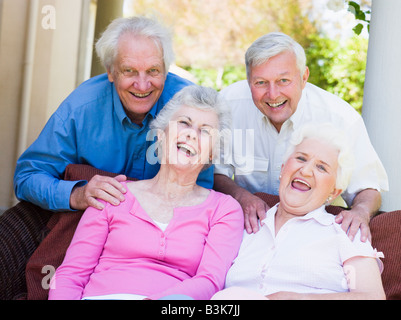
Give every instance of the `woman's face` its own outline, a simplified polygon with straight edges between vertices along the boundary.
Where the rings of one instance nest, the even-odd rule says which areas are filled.
[[[217,114],[212,111],[200,110],[194,107],[182,106],[174,115],[170,121],[168,127],[165,132],[165,140],[168,146],[164,145],[163,150],[167,150],[167,153],[164,153],[163,163],[187,167],[188,165],[193,169],[202,169],[204,165],[210,163],[218,133],[218,129],[219,123]]]
[[[283,166],[282,171],[279,191],[280,199],[280,203],[286,211],[296,215],[304,215],[318,208],[324,204],[330,196],[333,201],[342,191],[335,188],[338,164],[338,157],[339,151],[331,145],[317,139],[311,138],[305,138],[295,149]]]

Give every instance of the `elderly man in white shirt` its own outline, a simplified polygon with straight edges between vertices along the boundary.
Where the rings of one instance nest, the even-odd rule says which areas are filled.
[[[342,196],[351,210],[344,211],[337,216],[336,220],[352,239],[360,228],[363,242],[371,237],[368,224],[371,216],[379,210],[381,203],[381,191],[388,191],[388,178],[385,170],[371,143],[361,116],[347,103],[338,97],[307,82],[309,75],[304,49],[290,37],[281,33],[271,33],[261,37],[253,43],[246,53],[247,81],[240,81],[222,90],[221,94],[230,106],[232,111],[232,140],[228,152],[222,153],[219,163],[215,165],[215,178],[214,189],[232,195],[242,206],[245,216],[245,227],[248,233],[259,231],[258,219],[263,220],[269,207],[252,193],[263,192],[278,195],[279,178],[284,152],[287,147],[289,138],[294,130],[307,123],[315,123],[330,122],[345,131],[351,143],[356,161],[356,168],[348,188]]]

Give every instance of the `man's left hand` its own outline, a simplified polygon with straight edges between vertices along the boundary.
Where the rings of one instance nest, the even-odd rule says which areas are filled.
[[[355,236],[359,229],[361,229],[361,241],[365,243],[367,239],[371,242],[371,234],[369,226],[369,214],[362,210],[356,207],[350,210],[345,210],[341,212],[336,216],[335,221],[340,224],[343,230],[348,233],[349,239],[353,240]]]

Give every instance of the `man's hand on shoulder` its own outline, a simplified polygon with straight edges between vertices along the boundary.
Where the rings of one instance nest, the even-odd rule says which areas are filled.
[[[380,208],[381,204],[381,195],[379,191],[372,189],[366,189],[359,192],[355,197],[352,205],[350,210],[345,210],[340,213],[336,218],[336,222],[340,224],[343,230],[348,233],[349,238],[353,240],[355,236],[359,229],[361,230],[361,241],[365,242],[367,240],[371,241],[371,234],[369,226],[370,219],[377,213]]]
[[[75,210],[84,210],[90,206],[100,210],[104,209],[104,205],[97,199],[101,199],[114,205],[118,205],[125,200],[124,194],[127,192],[121,183],[127,180],[126,175],[119,175],[113,178],[99,175],[95,175],[87,184],[81,187],[76,187],[72,190],[70,198],[70,207]]]
[[[244,212],[244,222],[247,233],[255,233],[259,231],[259,227],[258,220],[262,221],[266,217],[266,213],[270,208],[263,200],[249,192],[244,189],[235,196],[236,200],[240,203]]]
[[[214,179],[214,189],[220,192],[231,195],[233,197],[239,202],[243,210],[244,214],[244,222],[245,228],[248,233],[256,233],[259,229],[258,219],[262,220],[266,217],[266,213],[270,208],[265,202],[245,189],[239,186],[231,179],[224,175],[220,174],[215,174]]]

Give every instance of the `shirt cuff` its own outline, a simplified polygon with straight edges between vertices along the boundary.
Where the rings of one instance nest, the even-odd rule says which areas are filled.
[[[70,199],[71,193],[74,187],[81,187],[87,184],[89,182],[85,180],[73,181],[60,180],[59,183],[56,194],[55,199],[57,205],[58,211],[78,211],[76,210],[71,208],[70,205]]]

